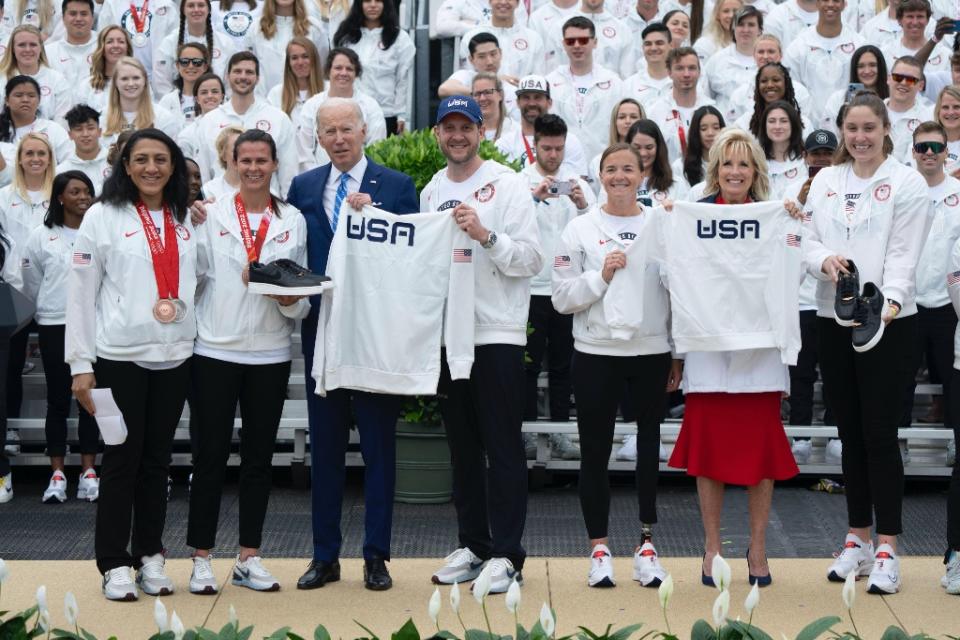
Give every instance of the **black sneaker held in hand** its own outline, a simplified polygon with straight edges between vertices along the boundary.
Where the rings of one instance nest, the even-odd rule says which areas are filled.
[[[855,351],[862,353],[871,349],[878,344],[882,337],[884,328],[884,324],[882,320],[882,315],[886,300],[877,286],[873,283],[868,282],[864,285],[862,295],[857,298],[857,304],[854,313],[854,325],[852,333],[852,343]]]
[[[856,267],[853,261],[848,259],[848,273],[839,272],[836,288],[835,309],[836,322],[842,326],[854,326],[854,315],[860,290],[859,275]]]
[[[265,265],[258,262],[252,262],[249,266],[249,290],[253,293],[267,295],[300,296],[316,295],[327,289],[331,288],[333,284],[329,277],[312,273],[309,269],[301,266],[290,260],[280,259]]]

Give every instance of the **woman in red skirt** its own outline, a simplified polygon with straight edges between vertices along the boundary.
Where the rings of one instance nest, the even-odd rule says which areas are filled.
[[[669,462],[670,467],[686,468],[688,474],[696,477],[705,538],[702,578],[703,585],[714,586],[710,565],[721,549],[720,524],[725,484],[747,486],[750,517],[750,545],[747,556],[750,582],[766,587],[772,580],[766,557],[765,537],[775,480],[785,480],[799,473],[780,419],[780,399],[789,388],[789,374],[777,348],[718,352],[691,352],[686,355],[683,380],[686,406],[682,427]],[[764,153],[750,135],[738,130],[728,130],[719,138],[710,152],[706,180],[706,193],[712,194],[700,202],[722,204],[740,204],[768,199],[769,186]]]

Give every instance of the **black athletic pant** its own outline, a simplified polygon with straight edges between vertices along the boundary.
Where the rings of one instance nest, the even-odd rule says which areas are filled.
[[[398,134],[398,119],[395,115],[390,117],[385,117],[385,123],[387,135],[389,136]]]
[[[7,428],[6,394],[0,394],[0,476],[6,476],[10,471],[10,466],[9,461],[6,455],[4,446],[6,442]],[[0,389],[5,383],[5,378],[7,371],[7,364],[9,357],[9,339],[5,338],[0,338]]]
[[[572,376],[577,408],[577,421],[581,453],[579,481],[579,497],[589,539],[607,538],[610,500],[608,469],[617,411],[625,384],[635,410],[637,426],[637,454],[635,475],[640,521],[649,525],[657,522],[656,501],[659,461],[660,425],[665,406],[666,390],[671,364],[671,355],[667,353],[641,356],[614,356],[590,354],[574,351]]]
[[[444,352],[438,394],[453,466],[454,502],[458,518],[459,546],[468,547],[480,558],[505,557],[518,569],[522,568],[526,554],[521,543],[527,508],[527,467],[522,435],[524,380],[524,347],[517,345],[476,345],[470,380],[451,381]]]
[[[570,396],[571,392],[570,373],[571,360],[573,353],[572,314],[561,314],[556,311],[549,296],[531,296],[529,315],[529,322],[533,330],[527,337],[526,353],[528,357],[525,363],[526,371],[526,399],[523,419],[535,421],[538,417],[538,394],[537,383],[543,362],[544,354],[548,353],[550,420],[555,421],[568,421],[570,417]]]
[[[960,457],[957,457],[954,462],[949,488],[947,507],[947,541],[949,549],[960,551]],[[946,425],[952,425],[955,445],[960,444],[960,393],[955,393],[950,395],[949,402],[945,406],[946,413],[945,419]],[[951,385],[953,389],[960,389],[960,371],[953,369],[951,373]]]
[[[801,341],[801,346],[796,365],[789,367],[790,383],[790,395],[789,402],[790,408],[789,425],[813,425],[814,385],[817,379],[817,364],[818,360],[817,341],[817,319],[815,310],[808,310],[799,312],[799,318]]]
[[[163,551],[162,536],[165,524],[167,501],[167,481],[174,434],[183,409],[190,377],[190,360],[169,370],[149,370],[128,361],[116,361],[99,358],[94,366],[98,388],[110,388],[126,423],[128,434],[124,444],[105,447],[101,465],[101,481],[96,520],[95,549],[98,569],[103,573],[114,568],[130,566],[139,567],[142,556],[149,556]]]
[[[72,397],[72,378],[69,366],[64,362],[64,349],[65,325],[38,325],[39,343],[46,382],[47,400],[47,410],[45,422],[45,434],[47,446],[47,456],[60,457],[66,456],[67,425]],[[81,454],[96,454],[98,450],[99,432],[94,418],[78,404],[78,436]]]
[[[20,418],[23,396],[23,384],[22,380],[23,370],[26,360],[26,350],[30,333],[36,331],[37,327],[35,321],[31,321],[28,325],[9,338],[9,355],[6,370],[6,396],[7,416],[13,418]]]
[[[259,549],[272,481],[272,459],[291,368],[291,362],[257,365],[232,363],[196,354],[192,359],[192,386],[194,390],[194,402],[191,409],[197,416],[197,456],[195,460],[191,487],[187,542],[190,547],[207,550],[215,548],[217,527],[226,468],[231,446],[236,409],[239,402],[242,424],[240,451],[239,500],[239,546]]]
[[[886,326],[882,339],[875,347],[864,353],[854,352],[851,341],[852,329],[839,326],[834,319],[818,318],[819,353],[825,393],[835,416],[842,447],[842,461],[849,526],[859,528],[872,526],[875,511],[877,533],[881,535],[899,535],[902,531],[903,466],[898,443],[898,427],[902,413],[904,393],[914,374],[914,350],[916,346],[918,318],[914,315],[896,319]]]
[[[911,426],[916,384],[916,374],[925,359],[932,383],[940,383],[943,388],[944,407],[950,403],[949,392],[953,369],[954,351],[954,335],[959,321],[951,304],[935,308],[918,306],[918,336],[913,355],[913,368],[914,374],[904,396],[904,411],[900,426],[907,427]]]

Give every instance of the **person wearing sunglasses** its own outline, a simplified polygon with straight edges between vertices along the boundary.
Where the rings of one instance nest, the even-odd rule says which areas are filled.
[[[891,72],[888,78],[890,97],[885,100],[891,123],[891,134],[894,144],[894,156],[902,162],[909,161],[913,132],[920,123],[933,119],[933,106],[925,99],[917,95],[923,90],[923,78],[922,67],[916,59],[911,56],[904,56],[896,61],[891,68]]]
[[[226,62],[236,50],[233,39],[212,28],[210,0],[180,0],[179,29],[168,33],[161,42],[153,59],[153,72],[151,78],[151,84],[156,95],[165,95],[175,88],[177,78],[181,76],[180,47],[188,43],[198,43],[206,46],[208,67],[212,64],[212,71],[223,77]]]
[[[591,20],[582,16],[574,16],[563,24],[563,45],[569,63],[557,67],[546,78],[552,92],[554,111],[564,119],[569,129],[584,145],[586,158],[591,158],[601,153],[607,144],[605,137],[596,133],[608,130],[610,114],[623,94],[623,83],[616,73],[594,63],[594,52],[597,46],[595,26]]]
[[[209,70],[209,53],[204,45],[197,43],[185,43],[178,47],[176,62],[177,77],[174,81],[174,88],[161,99],[158,104],[169,111],[180,120],[181,129],[194,120],[198,111],[194,94],[195,83]]]
[[[577,13],[589,19],[594,23],[597,40],[597,49],[594,55],[597,63],[616,73],[622,78],[627,78],[635,73],[635,62],[642,49],[635,44],[635,34],[630,25],[614,16],[605,5],[604,0],[582,0]]]

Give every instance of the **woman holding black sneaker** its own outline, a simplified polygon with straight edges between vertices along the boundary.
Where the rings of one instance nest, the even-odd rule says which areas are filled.
[[[199,242],[197,318],[199,331],[193,357],[193,410],[198,424],[196,456],[191,490],[187,544],[195,549],[190,593],[215,594],[219,587],[211,566],[211,552],[215,544],[222,489],[233,434],[234,418],[239,402],[243,422],[240,450],[239,502],[240,506],[239,551],[232,578],[233,584],[259,591],[279,590],[279,581],[262,566],[259,550],[270,490],[272,457],[291,368],[291,336],[297,320],[306,316],[310,306],[304,296],[263,296],[250,291],[249,265],[285,259],[301,264],[306,261],[306,222],[298,210],[270,193],[271,178],[277,169],[277,151],[273,138],[267,133],[253,128],[239,136],[230,152],[236,165],[240,181],[240,192],[211,204],[207,221],[197,229]]]
[[[921,175],[894,159],[889,117],[882,101],[873,93],[859,93],[848,103],[841,129],[841,139],[834,166],[819,171],[810,188],[804,212],[812,217],[803,237],[804,257],[810,273],[819,280],[817,290],[819,354],[826,398],[835,414],[841,443],[849,526],[844,546],[828,570],[828,580],[843,581],[851,571],[867,577],[869,593],[894,594],[902,587],[896,541],[902,530],[903,467],[897,437],[904,390],[913,375],[911,368],[917,336],[915,271],[930,225],[928,188]],[[876,516],[877,548],[871,540],[874,512]]]

